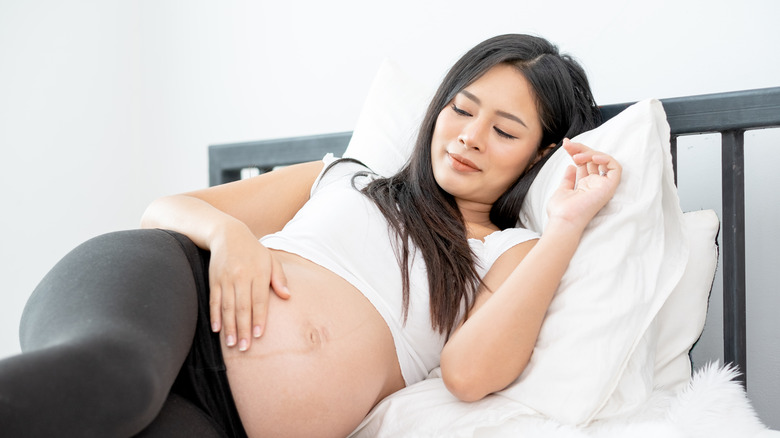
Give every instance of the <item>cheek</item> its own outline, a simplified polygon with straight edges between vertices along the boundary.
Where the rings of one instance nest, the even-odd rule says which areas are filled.
[[[516,148],[513,152],[497,157],[496,163],[500,163],[500,176],[494,179],[496,189],[499,195],[504,193],[525,172],[534,156],[535,152],[528,152],[527,149],[523,152],[518,153]]]
[[[505,170],[514,180],[518,177],[528,168],[536,153],[535,148],[524,147],[522,148],[513,148],[508,150],[499,158],[499,162],[503,164]]]
[[[451,110],[446,109],[442,110],[437,118],[433,134],[433,139],[437,139],[441,141],[445,141],[457,135],[460,131],[459,121]]]

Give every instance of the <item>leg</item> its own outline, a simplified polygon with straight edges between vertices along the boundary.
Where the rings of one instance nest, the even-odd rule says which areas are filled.
[[[166,401],[160,413],[150,425],[133,438],[226,438],[222,430],[210,417],[188,400],[176,394],[171,393]]]
[[[92,239],[72,251],[46,275],[29,300],[22,318],[20,334],[23,354],[0,361],[0,423],[8,436],[132,436],[152,421],[160,410],[186,356],[193,338],[197,314],[197,299],[192,271],[181,244],[168,233],[160,230],[135,230],[108,234]]]

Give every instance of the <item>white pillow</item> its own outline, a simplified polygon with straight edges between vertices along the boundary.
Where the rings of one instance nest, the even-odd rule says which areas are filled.
[[[675,393],[687,387],[691,377],[691,363],[689,351],[701,334],[706,316],[709,295],[717,263],[717,252],[716,239],[719,226],[718,218],[712,210],[684,213],[684,231],[688,239],[690,250],[686,270],[657,315],[651,326],[632,355],[614,391],[605,405],[595,417],[602,418],[625,411],[627,407],[645,404],[649,388],[664,390]]]
[[[688,265],[681,279],[657,315],[658,334],[656,349],[653,386],[673,391],[681,390],[688,384],[692,374],[689,352],[702,333],[706,317],[709,298],[717,265],[718,251],[716,240],[720,225],[717,215],[711,210],[684,213],[685,225],[685,232],[688,238],[690,249]]]
[[[430,92],[422,85],[401,71],[394,62],[386,59],[382,63],[370,89],[347,148],[342,156],[358,159],[379,175],[388,176],[395,174],[406,162],[411,154],[421,122],[434,90]]]
[[[614,415],[620,413],[602,411],[629,366],[641,368],[644,361],[637,362],[636,357],[652,358],[647,351],[635,351],[639,344],[646,350],[654,346],[644,337],[657,313],[682,276],[688,260],[688,248],[673,176],[669,146],[669,128],[661,103],[656,100],[646,100],[633,105],[601,126],[572,139],[610,154],[624,166],[622,179],[613,198],[590,223],[552,301],[529,364],[519,379],[501,394],[531,407],[547,416],[567,424],[587,423],[599,415]],[[571,158],[560,148],[547,162],[532,185],[521,210],[520,219],[525,226],[542,233],[547,222],[546,203],[558,185]],[[652,391],[652,375],[633,379],[632,393],[639,397]],[[631,409],[630,402],[611,406],[616,410]]]

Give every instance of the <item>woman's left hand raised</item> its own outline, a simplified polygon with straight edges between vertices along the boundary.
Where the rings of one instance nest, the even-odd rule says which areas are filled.
[[[562,146],[571,156],[576,166],[571,166],[567,169],[562,182],[552,197],[548,205],[548,213],[550,220],[562,220],[584,229],[590,221],[613,196],[622,176],[622,168],[619,162],[611,156],[592,149],[580,143],[575,143],[565,138]]]

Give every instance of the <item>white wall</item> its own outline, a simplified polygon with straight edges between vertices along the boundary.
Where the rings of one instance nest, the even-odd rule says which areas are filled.
[[[89,237],[111,230],[135,227],[147,203],[159,196],[207,185],[207,144],[351,130],[380,60],[388,56],[433,83],[465,49],[489,36],[510,31],[543,34],[580,59],[588,70],[598,102],[607,103],[764,87],[779,86],[780,3],[773,0],[719,1],[714,0],[634,2],[615,1],[438,1],[398,0],[377,6],[360,0],[320,2],[172,0],[0,0],[0,195],[2,199],[0,261],[0,334],[0,357],[18,352],[17,325],[25,300],[44,273],[71,248]],[[780,429],[780,359],[777,352],[780,293],[770,277],[780,241],[774,219],[780,213],[776,186],[777,141],[764,139],[748,155],[748,215],[749,287],[759,286],[749,305],[751,382],[750,393],[764,422]],[[719,208],[719,200],[704,192],[719,184],[719,179],[700,185],[718,170],[717,155],[698,155],[699,146],[686,153],[690,184],[680,181],[684,208]],[[718,354],[717,331],[709,327],[699,349]]]

